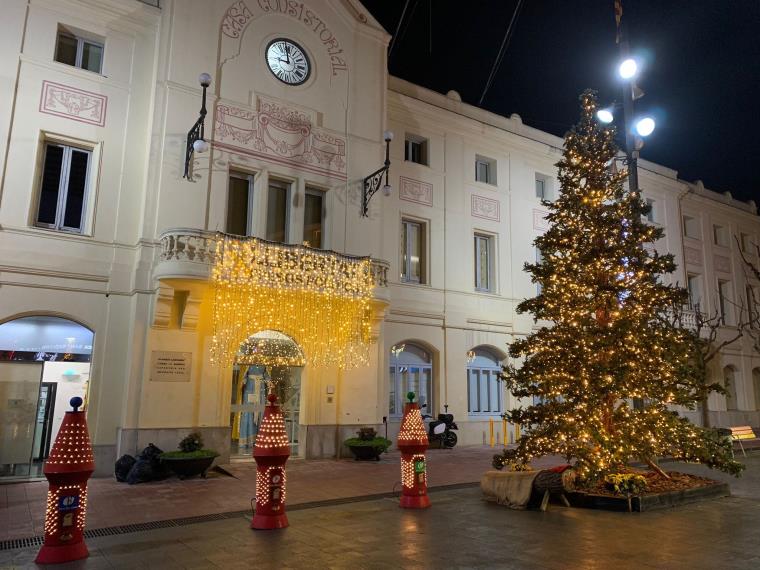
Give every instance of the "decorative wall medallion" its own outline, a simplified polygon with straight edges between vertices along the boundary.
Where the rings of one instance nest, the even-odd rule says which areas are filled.
[[[43,80],[39,112],[62,117],[102,127],[105,123],[107,100],[106,96]]]
[[[429,206],[433,206],[433,188],[432,184],[408,178],[401,176],[399,186],[399,198],[406,201],[413,202]]]
[[[701,251],[697,249],[690,247],[684,247],[684,255],[686,263],[694,265],[701,265],[703,264]]]
[[[500,205],[499,201],[489,198],[476,195],[471,195],[471,212],[472,216],[495,221],[500,221]]]
[[[540,231],[545,231],[549,229],[549,224],[546,218],[549,212],[543,210],[533,209],[533,228]]]
[[[346,179],[345,139],[323,128],[313,125],[312,119],[306,114],[276,101],[260,99],[259,112],[246,108],[220,103],[216,105],[214,145],[232,151],[265,159],[322,175],[342,180]]]
[[[714,262],[715,270],[726,273],[731,273],[731,266],[729,258],[723,256],[715,255],[714,258]]]

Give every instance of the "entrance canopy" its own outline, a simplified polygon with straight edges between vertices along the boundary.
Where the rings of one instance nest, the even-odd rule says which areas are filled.
[[[301,367],[305,365],[305,358],[302,350],[291,338],[277,331],[268,330],[251,335],[242,345],[236,359],[236,363],[242,364],[266,366],[286,366]]]
[[[219,233],[211,279],[214,291],[212,359],[223,364],[234,362],[241,345],[248,341],[253,331],[278,331],[285,337],[291,337],[300,348],[305,361],[314,366],[332,365],[346,368],[368,363],[371,318],[370,302],[373,284],[370,258],[347,256],[335,252],[300,246],[275,243],[252,237],[242,237]],[[274,343],[277,339],[255,340],[253,347]]]

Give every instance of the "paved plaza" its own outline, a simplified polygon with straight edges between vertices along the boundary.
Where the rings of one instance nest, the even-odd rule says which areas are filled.
[[[515,511],[484,502],[477,486],[431,491],[432,508],[424,511],[399,510],[397,498],[357,499],[338,505],[294,508],[289,514],[291,527],[280,531],[251,531],[244,515],[223,520],[89,539],[91,558],[55,568],[138,568],[143,569],[218,568],[408,568],[643,569],[760,569],[760,454],[754,453],[744,460],[749,468],[739,480],[696,466],[679,466],[679,470],[708,475],[731,483],[732,497],[649,513],[614,513],[552,506],[548,512]],[[38,568],[32,563],[38,547],[0,551],[0,568]],[[465,453],[476,455],[475,449]]]

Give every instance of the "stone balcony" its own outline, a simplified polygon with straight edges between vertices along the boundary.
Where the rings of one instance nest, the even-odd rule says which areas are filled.
[[[184,331],[194,329],[199,305],[204,290],[210,279],[210,274],[214,261],[216,246],[216,233],[192,228],[171,228],[160,235],[160,251],[152,276],[160,282],[153,326],[160,328],[168,326],[172,305],[175,301],[175,291],[182,291],[187,293],[182,300],[182,313],[179,324]],[[376,321],[382,321],[385,309],[390,304],[390,291],[388,285],[389,262],[372,258],[371,265],[374,285],[372,302]]]

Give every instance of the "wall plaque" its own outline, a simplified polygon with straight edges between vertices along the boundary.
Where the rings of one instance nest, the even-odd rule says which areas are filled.
[[[429,206],[433,206],[433,188],[432,184],[401,176],[399,187],[399,198],[406,201],[413,202]]]
[[[189,382],[191,378],[191,370],[192,352],[164,351],[152,351],[151,360],[151,364],[150,381],[161,382]]]
[[[475,217],[496,221],[500,221],[500,201],[489,198],[473,194],[471,197],[471,215]]]
[[[548,211],[533,209],[533,228],[540,231],[545,231],[549,229],[549,223],[546,217],[549,213]]]

